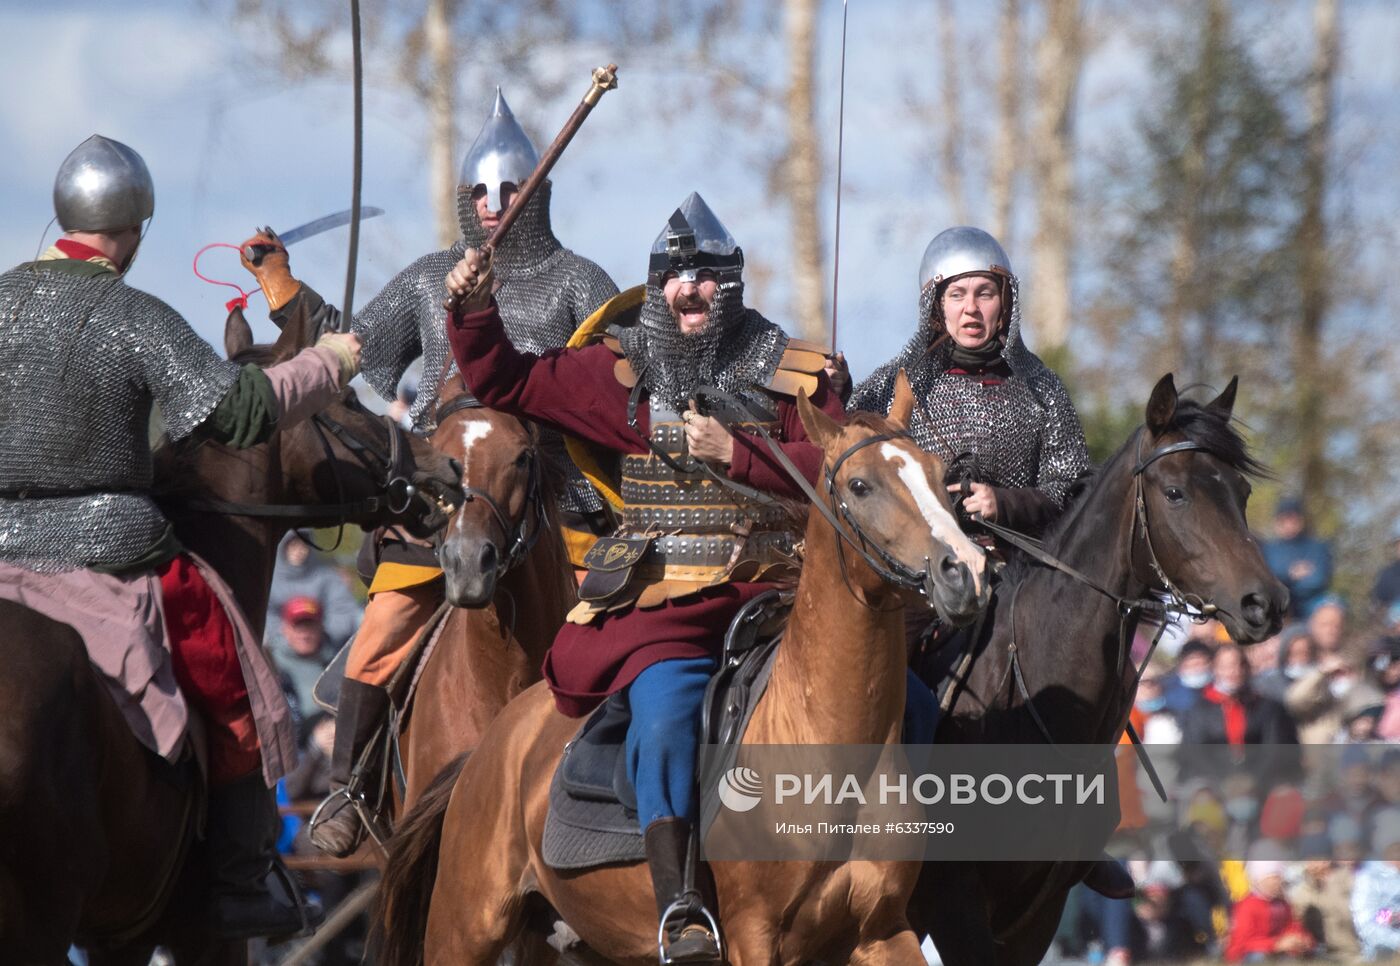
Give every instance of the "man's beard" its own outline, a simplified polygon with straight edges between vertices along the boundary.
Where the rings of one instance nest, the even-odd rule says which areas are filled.
[[[670,306],[672,318],[681,337],[686,340],[693,340],[701,338],[709,332],[714,324],[713,311],[713,303],[707,301],[698,295],[683,299],[678,297],[674,304]],[[681,317],[685,312],[704,310],[704,317],[702,325],[697,329],[687,333],[681,323]]]

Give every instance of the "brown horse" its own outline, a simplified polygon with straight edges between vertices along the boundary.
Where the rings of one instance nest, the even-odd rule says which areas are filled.
[[[845,505],[844,536],[815,508],[808,514],[804,565],[787,631],[768,685],[742,740],[756,744],[887,743],[898,742],[904,705],[906,666],[900,607],[907,591],[888,582],[841,541],[864,538],[909,571],[924,570],[934,603],[947,619],[965,623],[985,604],[988,592],[984,554],[958,530],[941,487],[943,465],[901,433],[913,401],[902,376],[890,419],[861,414],[843,428],[799,397],[799,409],[810,438],[825,451],[832,506]],[[382,885],[379,917],[387,939],[381,963],[492,964],[524,931],[533,896],[550,904],[597,956],[616,962],[648,964],[656,960],[656,916],[647,868],[637,864],[563,873],[547,868],[540,855],[550,779],[579,722],[559,715],[545,686],[537,684],[506,708],[457,776],[445,772],[401,826]],[[730,961],[737,964],[785,962],[923,963],[918,940],[906,921],[906,906],[918,875],[917,862],[760,863],[712,863]]]
[[[576,599],[576,583],[558,526],[554,474],[539,450],[537,431],[517,419],[480,406],[464,391],[459,376],[446,385],[438,406],[438,425],[431,438],[433,446],[462,465],[465,501],[448,522],[440,553],[450,610],[438,641],[423,669],[408,719],[400,737],[406,781],[404,808],[411,807],[431,780],[456,757],[477,747],[488,725],[515,696],[540,679],[543,656]]]
[[[1179,399],[1170,374],[1157,383],[1146,409],[1146,422],[1106,464],[1045,540],[1046,550],[1120,598],[1134,600],[1168,591],[1214,613],[1237,642],[1256,643],[1277,631],[1288,595],[1270,572],[1246,523],[1247,477],[1259,469],[1230,423],[1237,381],[1206,406]],[[1120,614],[1115,600],[1055,569],[1028,565],[1009,570],[991,605],[970,677],[939,728],[938,743],[1114,744],[1125,729],[1136,680],[1131,660],[1120,661]],[[926,864],[909,913],[914,925],[932,935],[943,961],[951,966],[1039,964],[1058,924],[1068,892],[1088,870],[1084,862],[983,862]],[[1011,654],[1016,653],[1032,705],[1014,684]]]
[[[0,962],[65,963],[70,943],[87,947],[95,964],[147,963],[156,944],[169,946],[179,963],[245,964],[246,942],[212,942],[201,921],[203,862],[193,835],[200,801],[199,779],[191,761],[172,766],[140,745],[87,658],[82,642],[72,629],[14,605],[0,604],[0,638],[5,648],[5,672],[0,681],[0,824],[6,831],[0,850]],[[446,519],[437,499],[418,499],[391,515],[386,496],[390,427],[363,408],[348,393],[320,417],[276,433],[268,443],[241,451],[195,438],[157,452],[157,489],[184,545],[208,560],[229,583],[255,632],[261,632],[278,539],[289,527],[339,521],[368,526],[396,520],[427,533]],[[253,347],[246,322],[234,315],[225,336],[234,360],[268,364],[288,358],[310,342],[310,323],[289,323],[274,347]],[[449,495],[457,482],[457,469],[422,441],[408,442],[413,465],[402,467],[421,494]],[[243,512],[209,511],[211,501],[239,502]],[[279,516],[254,516],[271,507]]]

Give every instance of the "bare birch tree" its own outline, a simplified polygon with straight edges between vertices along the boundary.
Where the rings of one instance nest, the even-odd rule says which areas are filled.
[[[942,190],[952,210],[954,223],[967,225],[969,208],[963,173],[962,149],[963,141],[963,113],[960,77],[960,58],[954,54],[958,41],[955,31],[957,20],[952,0],[939,0],[937,17],[939,37],[939,48],[942,52],[941,104],[933,115],[939,131],[939,150]]]
[[[1075,146],[1074,127],[1076,96],[1084,59],[1081,0],[1045,0],[1045,30],[1039,41],[1036,60],[1038,99],[1036,107],[1035,140],[1038,156],[1033,179],[1037,201],[1038,221],[1034,239],[1030,287],[1035,308],[1036,332],[1042,347],[1052,351],[1065,345],[1069,333],[1074,235],[1075,180],[1074,175]]]
[[[824,343],[827,322],[822,215],[823,178],[822,147],[815,121],[815,67],[819,0],[785,0],[785,31],[789,70],[786,104],[788,140],[785,156],[787,198],[789,203],[792,247],[793,318],[800,337]]]
[[[999,126],[991,176],[990,191],[993,211],[992,232],[1008,250],[1013,250],[1011,215],[1020,163],[1021,139],[1021,11],[1020,0],[1002,0],[999,29],[1000,43],[1000,59],[997,92]]]
[[[1298,461],[1302,494],[1310,501],[1326,501],[1328,468],[1324,448],[1328,430],[1326,417],[1327,401],[1322,367],[1318,364],[1323,345],[1322,332],[1330,302],[1327,280],[1330,259],[1326,214],[1335,79],[1339,52],[1339,0],[1314,0],[1313,20],[1316,45],[1306,88],[1308,119],[1303,177],[1303,209],[1298,232],[1300,317],[1295,342],[1296,421],[1299,435]]]

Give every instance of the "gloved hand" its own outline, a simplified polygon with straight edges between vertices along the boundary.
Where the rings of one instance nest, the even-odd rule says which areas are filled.
[[[468,248],[461,259],[450,271],[445,281],[449,296],[447,308],[466,313],[479,311],[489,306],[492,293],[494,277],[489,258],[476,249]]]
[[[351,333],[330,332],[322,335],[316,343],[317,347],[331,350],[335,354],[340,365],[340,385],[343,387],[349,383],[360,370],[361,341],[358,335]]]
[[[287,251],[272,229],[265,226],[240,246],[240,258],[243,265],[257,280],[268,301],[269,311],[275,311],[290,302],[300,289],[301,284],[290,273]]]

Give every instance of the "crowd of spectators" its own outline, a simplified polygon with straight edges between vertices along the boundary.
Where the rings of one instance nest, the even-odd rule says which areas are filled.
[[[1151,652],[1155,628],[1144,628],[1134,646],[1138,661],[1146,660],[1131,718],[1171,791],[1165,803],[1134,779],[1135,769],[1121,767],[1132,748],[1120,749],[1122,820],[1110,850],[1126,862],[1139,888],[1132,900],[1108,900],[1079,885],[1071,895],[1056,941],[1058,954],[1116,966],[1135,962],[1400,961],[1400,524],[1388,534],[1396,557],[1376,575],[1364,613],[1353,612],[1332,591],[1333,561],[1329,544],[1311,533],[1301,500],[1285,499],[1277,506],[1273,539],[1261,542],[1265,560],[1291,593],[1288,620],[1278,636],[1245,649],[1233,644],[1214,621],[1168,626]]]

